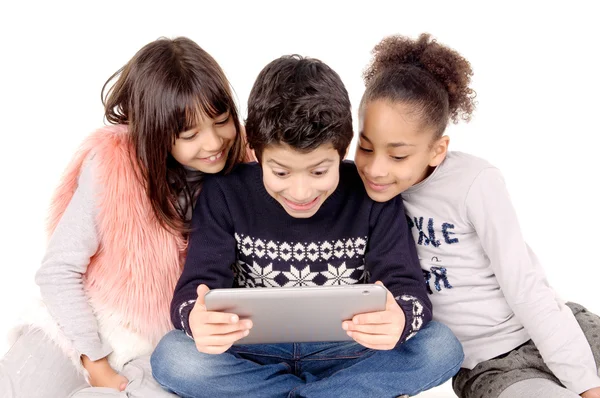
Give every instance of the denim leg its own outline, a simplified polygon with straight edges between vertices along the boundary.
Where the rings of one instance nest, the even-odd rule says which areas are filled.
[[[298,375],[309,383],[328,378],[342,369],[349,367],[366,358],[376,353],[376,351],[367,348],[353,341],[346,341],[342,342],[330,342],[302,343],[296,344],[296,359],[294,373]]]
[[[309,350],[316,349],[313,354],[302,358],[302,371],[314,375],[318,381],[299,386],[292,391],[290,397],[329,397],[333,396],[356,397],[374,396],[381,397],[396,397],[403,394],[414,396],[421,392],[441,384],[452,377],[460,369],[464,356],[462,347],[456,338],[446,326],[437,322],[431,322],[411,339],[391,350],[369,350],[355,343],[339,343],[319,349],[318,344],[302,345],[302,349]]]
[[[181,331],[175,330],[163,337],[151,357],[151,365],[154,378],[167,390],[185,398],[213,397],[217,396],[246,397],[287,397],[290,391],[300,385],[304,385],[304,381],[290,373],[291,367],[286,363],[289,358],[278,358],[278,355],[286,355],[281,345],[243,345],[245,351],[250,352],[256,359],[265,358],[264,364],[245,359],[232,348],[223,354],[205,354],[198,351],[195,346],[194,341]]]

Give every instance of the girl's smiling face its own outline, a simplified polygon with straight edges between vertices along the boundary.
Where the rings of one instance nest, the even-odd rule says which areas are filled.
[[[449,140],[447,136],[435,139],[433,130],[423,126],[419,117],[409,105],[401,103],[393,103],[387,100],[376,100],[366,103],[361,107],[359,115],[359,140],[355,156],[355,162],[368,194],[370,198],[378,202],[385,202],[425,179],[435,167],[439,165],[445,157]]]

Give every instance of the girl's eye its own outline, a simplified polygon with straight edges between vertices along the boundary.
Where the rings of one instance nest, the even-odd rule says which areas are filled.
[[[226,125],[230,118],[229,114],[226,118],[219,121],[215,122],[216,125],[221,126]]]
[[[195,133],[189,136],[181,137],[179,137],[179,138],[185,141],[190,141],[194,139],[197,135],[197,133]]]
[[[367,153],[372,153],[373,151],[372,149],[368,149],[361,146],[358,147],[360,151]]]
[[[401,157],[391,156],[391,158],[395,161],[400,161],[406,159],[406,156]]]
[[[328,169],[324,170],[316,170],[312,172],[313,175],[319,177],[323,176],[323,175],[327,174],[328,170]]]

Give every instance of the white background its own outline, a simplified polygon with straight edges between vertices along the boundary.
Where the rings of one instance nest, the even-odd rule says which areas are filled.
[[[600,145],[599,53],[600,26],[592,1],[563,3],[505,2],[494,5],[487,2],[364,1],[355,5],[322,1],[293,2],[223,1],[165,2],[104,1],[88,2],[3,2],[0,8],[0,188],[0,355],[8,348],[3,337],[20,310],[21,301],[34,292],[33,276],[43,255],[45,243],[44,222],[49,199],[61,173],[81,140],[104,122],[99,92],[105,80],[141,47],[160,36],[189,36],[215,57],[225,71],[237,93],[242,115],[253,80],[264,65],[282,54],[297,53],[322,59],[340,74],[348,88],[355,110],[363,90],[361,73],[370,58],[370,49],[385,35],[399,33],[415,37],[422,32],[429,32],[464,55],[472,63],[478,106],[472,123],[450,127],[451,147],[486,158],[503,171],[527,239],[544,264],[550,282],[564,298],[582,303],[600,313],[598,286],[600,258],[600,212],[595,194],[599,186],[597,156]]]

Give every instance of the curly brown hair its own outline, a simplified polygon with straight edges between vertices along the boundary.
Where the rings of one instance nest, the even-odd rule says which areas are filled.
[[[428,34],[423,32],[416,40],[400,35],[386,37],[372,49],[373,59],[363,74],[366,90],[361,101],[361,106],[367,102],[381,99],[411,104],[423,119],[424,125],[436,128],[436,138],[442,135],[449,121],[456,123],[461,120],[469,121],[474,110],[476,93],[469,85],[473,74],[470,63],[456,51],[439,43]]]

